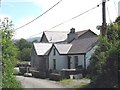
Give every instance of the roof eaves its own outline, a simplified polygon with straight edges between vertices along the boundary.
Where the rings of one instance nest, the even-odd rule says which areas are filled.
[[[82,52],[84,53],[73,53],[61,54],[59,55],[85,55],[87,53]]]

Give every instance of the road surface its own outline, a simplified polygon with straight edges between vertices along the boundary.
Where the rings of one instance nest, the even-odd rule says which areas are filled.
[[[42,79],[30,77],[18,76],[16,76],[17,80],[19,80],[22,84],[23,88],[71,88],[69,87],[63,86],[63,85],[55,81],[48,80],[46,79]]]

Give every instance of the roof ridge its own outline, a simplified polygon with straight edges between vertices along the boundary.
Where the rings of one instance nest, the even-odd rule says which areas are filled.
[[[45,32],[61,32],[64,33],[69,31],[42,31]]]
[[[87,30],[78,31],[75,33],[82,32],[86,32],[90,30],[91,29],[85,29]]]
[[[32,43],[35,44],[54,44],[52,43],[47,43],[42,42],[38,43]]]

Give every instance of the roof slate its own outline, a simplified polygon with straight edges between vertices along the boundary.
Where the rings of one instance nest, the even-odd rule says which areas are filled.
[[[85,53],[92,48],[97,41],[98,39],[98,37],[93,37],[91,38],[87,38],[78,40],[74,40],[72,43],[72,46],[68,53],[69,54],[83,53]]]
[[[38,56],[39,55],[47,55],[47,53],[50,49],[52,47],[52,43],[35,43],[33,44],[35,49],[35,50]]]
[[[68,32],[66,31],[67,32],[59,31],[46,31],[44,32],[49,42],[59,42],[64,41],[68,38],[67,37]]]
[[[88,29],[89,30],[85,30],[76,32],[77,36],[80,37],[80,36],[90,30]]]
[[[67,54],[70,49],[72,46],[72,44],[54,44],[54,45],[60,54]]]
[[[73,40],[71,44],[66,44],[58,43],[54,44],[54,45],[58,51],[60,55],[61,54],[67,54],[65,55],[70,54],[82,54],[87,52],[94,46],[98,39],[98,37],[96,36],[94,37],[89,38],[77,39]],[[50,42],[57,42],[64,41],[68,38],[67,37],[68,32],[52,31],[47,31],[45,32],[44,32],[48,40],[49,39],[49,43],[34,43],[34,45],[37,55],[47,55],[49,52],[53,44],[51,43]],[[78,37],[82,35],[88,31],[89,31],[89,29],[87,30],[76,32],[76,33]]]
[[[54,43],[65,41],[66,43],[67,37],[67,33],[68,35],[69,31],[44,31],[45,34],[49,43],[51,43],[56,42]],[[79,31],[75,32],[77,35],[79,37],[91,29],[86,29],[88,30]]]

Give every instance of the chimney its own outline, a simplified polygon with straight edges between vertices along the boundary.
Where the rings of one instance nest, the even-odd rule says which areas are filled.
[[[75,39],[76,38],[75,29],[76,28],[71,28],[69,33],[67,35],[67,43],[69,43]]]

